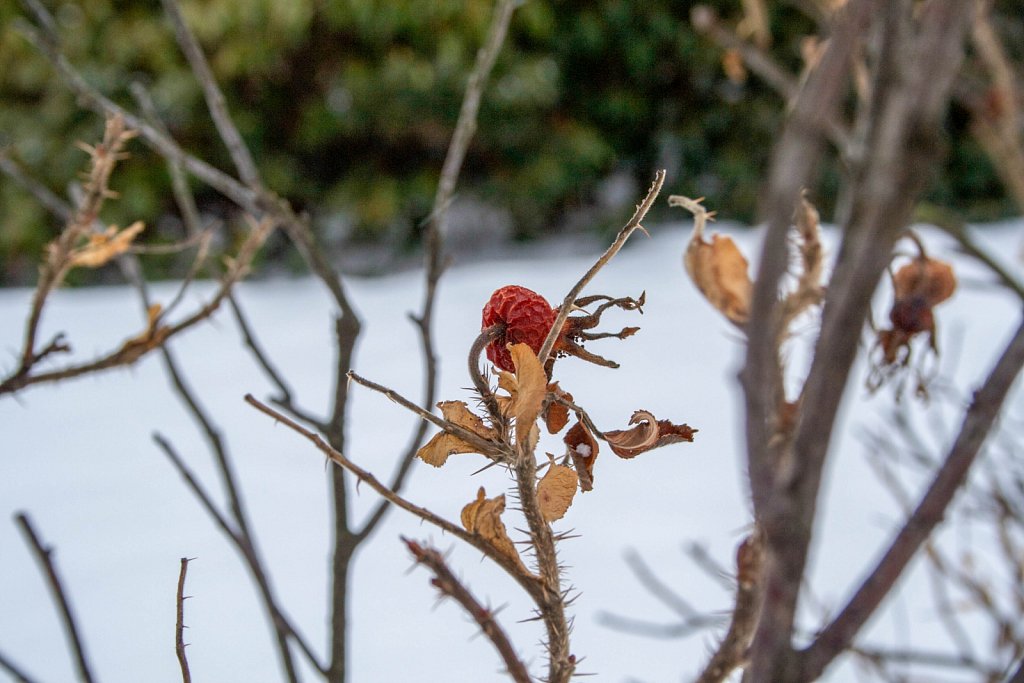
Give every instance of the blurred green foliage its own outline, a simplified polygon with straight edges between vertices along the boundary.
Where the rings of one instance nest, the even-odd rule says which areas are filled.
[[[639,193],[658,167],[669,170],[668,191],[706,196],[722,216],[753,220],[758,187],[784,109],[778,97],[754,78],[739,86],[724,78],[720,51],[689,29],[690,2],[607,0],[529,0],[519,9],[487,90],[460,190],[511,212],[518,237],[528,237],[559,224],[568,211],[594,203],[600,182],[615,172],[633,178]],[[185,13],[204,47],[242,133],[251,147],[268,185],[313,215],[328,240],[384,240],[413,245],[430,206],[466,79],[490,19],[493,0],[182,0]],[[56,17],[63,49],[88,80],[119,102],[135,109],[128,87],[135,80],[147,85],[169,129],[185,148],[229,171],[232,167],[205,110],[201,92],[183,60],[156,0],[47,0]],[[97,139],[103,123],[82,110],[17,29],[18,3],[0,2],[0,142],[13,157],[60,194],[80,170],[86,156],[71,143]],[[113,183],[123,198],[109,204],[104,219],[124,225],[134,219],[146,220],[148,240],[180,239],[165,167],[142,143],[135,143],[133,158],[118,170]],[[0,178],[0,283],[31,281],[42,248],[60,226],[7,178]],[[966,121],[952,121],[953,155],[936,191],[992,215],[1009,210],[989,166],[965,135]],[[798,69],[800,38],[814,29],[807,19],[784,3],[772,3],[775,56]],[[197,197],[207,214],[225,214],[224,204],[210,189],[196,186]],[[727,20],[739,11],[736,0],[710,2]],[[824,170],[823,188],[836,186],[835,168]],[[830,197],[818,197],[827,216]]]

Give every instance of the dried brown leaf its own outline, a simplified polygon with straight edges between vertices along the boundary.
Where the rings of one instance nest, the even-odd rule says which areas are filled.
[[[440,467],[445,464],[449,456],[462,453],[473,453],[479,450],[454,435],[441,431],[417,451],[417,456],[426,463],[435,467]]]
[[[426,463],[436,467],[444,465],[450,455],[462,453],[478,453],[479,449],[456,436],[447,432],[442,431],[437,434],[427,443],[417,451],[417,456]],[[442,401],[437,404],[445,419],[476,434],[485,439],[492,439],[495,435],[494,430],[486,425],[481,418],[470,411],[466,403],[461,401]]]
[[[599,449],[596,439],[582,422],[578,422],[567,432],[563,440],[577,472],[581,491],[586,492],[593,489],[593,469]]]
[[[493,439],[496,431],[486,425],[480,417],[470,411],[467,404],[462,401],[443,401],[436,404],[447,421],[471,431],[484,439]]]
[[[551,522],[562,518],[572,503],[577,488],[578,478],[576,471],[569,467],[552,463],[542,479],[538,482],[537,489],[538,501],[541,513],[546,521]]]
[[[562,398],[571,402],[573,399],[572,395],[561,390],[558,383],[556,382],[548,385],[548,404],[544,414],[544,419],[547,430],[551,434],[556,434],[562,430],[568,422],[569,418],[569,409],[564,405],[554,400],[555,397]]]
[[[547,376],[534,351],[527,344],[521,343],[508,346],[515,368],[515,376],[503,372],[499,374],[499,387],[508,391],[512,400],[507,406],[506,414],[516,420],[516,443],[525,443],[529,440],[530,432],[540,414],[547,391]]]
[[[480,487],[476,499],[465,506],[461,512],[461,519],[463,526],[468,532],[478,536],[486,541],[500,553],[510,559],[521,568],[524,573],[528,572],[513,544],[501,519],[501,515],[505,508],[505,494],[487,500],[484,487]]]
[[[629,423],[636,426],[629,429],[605,432],[604,436],[612,450],[620,457],[628,459],[652,449],[680,442],[692,442],[696,430],[685,424],[677,425],[667,420],[657,420],[652,413],[638,409],[631,417]]]
[[[75,267],[97,268],[104,265],[114,258],[128,250],[136,236],[144,230],[144,223],[138,221],[119,232],[117,226],[111,226],[103,232],[90,235],[88,242],[73,252],[70,257],[70,266]]]
[[[712,220],[715,212],[708,212],[701,203],[701,199],[693,199],[682,196],[674,195],[669,197],[669,205],[684,207],[694,215],[694,229],[684,255],[684,266],[691,279],[708,301],[734,324],[743,325],[748,320],[752,293],[752,285],[748,272],[748,262],[730,237],[718,234],[712,235],[710,243],[704,239],[704,230],[708,221]]]

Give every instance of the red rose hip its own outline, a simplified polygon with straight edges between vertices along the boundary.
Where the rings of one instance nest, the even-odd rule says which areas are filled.
[[[486,352],[488,359],[498,367],[509,372],[514,372],[515,368],[510,354],[507,348],[508,344],[525,343],[538,354],[557,316],[557,309],[552,308],[542,296],[526,288],[516,285],[508,285],[498,289],[493,293],[482,311],[482,330],[497,324],[504,324],[504,329],[498,337],[487,345]]]

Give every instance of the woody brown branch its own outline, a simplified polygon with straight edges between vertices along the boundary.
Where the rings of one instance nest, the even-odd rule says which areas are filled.
[[[857,348],[857,336],[849,333],[862,327],[874,288],[889,261],[891,246],[906,223],[926,180],[917,169],[930,168],[938,153],[938,128],[963,51],[963,37],[970,14],[965,3],[931,3],[912,21],[906,4],[854,0],[846,5],[826,53],[805,86],[775,157],[769,190],[769,228],[755,289],[746,366],[743,377],[747,402],[748,450],[756,516],[765,533],[767,551],[765,570],[765,607],[752,648],[751,680],[779,683],[801,679],[792,644],[795,610],[805,567],[821,474],[840,400]],[[885,43],[874,93],[877,110],[862,167],[856,171],[853,208],[827,297],[821,327],[791,448],[780,451],[769,450],[766,429],[779,407],[776,351],[768,334],[775,327],[777,283],[785,270],[785,234],[794,200],[820,155],[821,123],[810,112],[830,111],[843,89],[852,53],[869,20],[876,17],[882,24]],[[926,59],[930,69],[917,71],[908,66]]]

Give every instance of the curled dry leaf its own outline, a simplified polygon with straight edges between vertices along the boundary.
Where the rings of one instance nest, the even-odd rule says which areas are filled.
[[[513,544],[501,519],[501,515],[505,508],[505,498],[504,494],[488,499],[484,487],[480,487],[476,499],[465,506],[461,512],[461,519],[463,526],[469,533],[479,536],[489,543],[496,551],[507,557],[520,567],[524,573],[528,572]]]
[[[549,434],[557,434],[565,427],[569,419],[569,408],[553,399],[557,397],[572,402],[573,398],[571,394],[562,390],[557,381],[547,386],[548,395],[546,408],[543,413],[545,424]]]
[[[628,459],[655,448],[681,442],[692,442],[696,430],[685,424],[677,425],[667,420],[658,420],[649,411],[637,410],[631,417],[629,423],[635,426],[627,430],[617,430],[604,433],[604,437],[613,451],[620,457]]]
[[[704,231],[707,221],[713,218],[713,212],[707,212],[700,200],[674,195],[669,198],[669,205],[684,207],[694,215],[694,229],[684,255],[684,266],[691,279],[708,301],[732,322],[737,325],[745,324],[749,316],[752,293],[752,285],[748,272],[748,262],[730,237],[718,234],[712,235],[710,243],[704,239]]]
[[[537,484],[537,495],[541,514],[548,523],[562,518],[572,503],[577,486],[578,478],[576,471],[569,467],[552,463],[542,479]]]
[[[119,232],[117,226],[111,226],[103,232],[90,235],[88,242],[71,253],[70,266],[77,267],[97,268],[104,265],[117,256],[127,251],[136,237],[144,228],[142,221],[138,221]]]
[[[474,453],[480,450],[452,434],[442,431],[437,434],[427,443],[417,451],[417,456],[426,463],[436,467],[444,465],[450,455],[461,453]],[[446,420],[454,424],[469,430],[485,439],[492,439],[496,436],[494,430],[486,425],[481,418],[470,411],[466,403],[461,401],[442,401],[437,404]]]
[[[509,345],[508,350],[515,368],[515,375],[499,370],[499,388],[509,391],[510,401],[502,402],[506,415],[515,419],[517,443],[526,444],[530,439],[530,434],[540,413],[547,391],[547,377],[534,351],[525,343]]]
[[[593,469],[599,449],[596,439],[582,422],[578,422],[569,430],[563,439],[578,475],[580,488],[583,493],[593,489]]]

